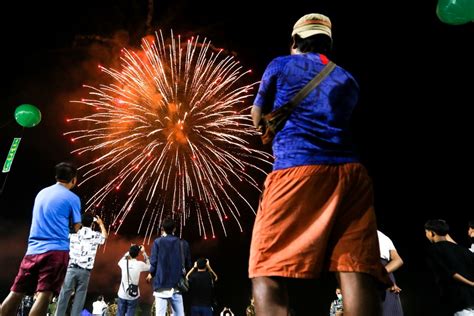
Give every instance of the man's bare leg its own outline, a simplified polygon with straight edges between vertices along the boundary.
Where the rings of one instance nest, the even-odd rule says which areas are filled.
[[[256,315],[261,316],[288,316],[288,295],[286,286],[282,278],[260,277],[252,278],[253,290],[253,295],[255,302]]]
[[[336,275],[340,283],[344,302],[344,316],[377,316],[381,315],[380,295],[376,286],[375,279],[368,274],[353,272],[338,272]]]
[[[24,297],[24,293],[12,292],[10,292],[3,302],[0,315],[3,316],[15,316],[20,305],[23,297]]]
[[[52,292],[48,291],[46,292],[39,292],[35,301],[30,311],[29,316],[45,316],[47,313],[48,306],[51,300],[52,296]]]

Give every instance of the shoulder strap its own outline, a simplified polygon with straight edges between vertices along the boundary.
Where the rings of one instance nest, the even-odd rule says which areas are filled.
[[[331,73],[336,66],[337,65],[330,60],[327,65],[305,86],[287,103],[288,107],[287,109],[291,111],[315,88],[323,81],[325,77]]]
[[[129,259],[126,259],[127,270],[127,274],[128,284],[130,285],[129,269]]]
[[[182,270],[184,274],[186,270],[185,268],[184,253],[183,244],[182,240],[178,241],[180,242],[180,249],[182,264]]]

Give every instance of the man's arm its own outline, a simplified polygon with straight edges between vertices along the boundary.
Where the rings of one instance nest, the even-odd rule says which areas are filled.
[[[153,242],[153,244],[149,261],[150,261],[150,264],[149,273],[146,278],[147,282],[150,282],[153,277],[155,276],[157,263],[158,255],[158,242],[159,238]]]
[[[96,220],[96,221],[99,226],[100,227],[102,236],[106,239],[108,236],[108,234],[104,224],[101,218],[97,216],[96,217],[95,216]]]
[[[214,281],[217,281],[218,277],[216,273],[213,270],[210,265],[209,260],[207,260],[206,265],[209,271],[213,276],[214,277]]]
[[[192,270],[191,268],[186,275],[186,279],[189,280],[190,275],[194,272],[197,267],[197,262],[195,262],[193,268],[192,266]]]
[[[79,222],[80,223],[76,223],[73,225],[73,229],[76,234],[82,226],[83,225]]]
[[[396,250],[390,250],[390,261],[385,267],[385,268],[389,274],[395,271],[403,265],[403,261]]]
[[[457,273],[454,273],[453,278],[458,281],[462,283],[466,284],[472,287],[474,287],[474,281],[472,281],[468,279]]]
[[[144,246],[142,244],[140,247],[144,261],[144,264],[142,268],[142,271],[149,271],[151,266],[150,264],[150,260],[147,254]]]
[[[251,114],[253,123],[255,128],[259,128],[259,124],[261,120],[262,116],[262,111],[261,107],[259,107],[255,105],[254,104],[251,110]]]

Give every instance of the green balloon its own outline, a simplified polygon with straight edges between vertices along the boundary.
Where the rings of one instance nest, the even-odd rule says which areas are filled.
[[[15,111],[15,119],[19,125],[23,126],[24,127],[33,127],[39,124],[41,120],[41,113],[39,109],[33,105],[29,104],[23,104],[19,106],[18,106]]]
[[[439,0],[437,6],[436,11],[437,15],[441,21],[448,24],[457,25],[464,24],[474,20],[474,0]]]

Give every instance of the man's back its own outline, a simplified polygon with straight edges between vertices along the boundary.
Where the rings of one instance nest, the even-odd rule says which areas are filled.
[[[212,306],[214,294],[214,285],[213,278],[209,271],[194,271],[189,277],[190,288],[191,306]]]
[[[105,238],[101,233],[93,231],[90,227],[82,227],[77,233],[71,234],[70,239],[70,264],[76,264],[81,267],[87,269],[92,269],[94,264],[96,253],[99,245],[104,244]]]
[[[80,207],[80,200],[78,196],[57,182],[56,184],[48,187],[40,191],[36,197],[33,209],[33,214],[28,245],[27,255],[32,254],[39,254],[54,250],[69,250],[69,225],[73,223],[81,223]]]
[[[445,298],[453,311],[458,311],[470,306],[474,306],[474,288],[466,285],[454,279],[453,275],[456,273],[462,275],[465,279],[474,280],[474,255],[467,249],[449,241],[442,241],[432,244],[431,263],[436,274],[442,297]]]
[[[336,67],[305,99],[298,104],[289,117],[283,129],[277,133],[273,143],[273,149],[275,160],[274,170],[304,165],[356,162],[357,158],[354,152],[349,130],[351,114],[358,100],[359,91],[357,83],[349,73],[340,67]],[[324,55],[312,53],[301,54],[279,57],[273,60],[266,69],[254,105],[264,107],[270,103],[273,110],[277,109],[289,101],[317,74],[324,68],[328,61]]]
[[[183,247],[184,263],[185,268],[190,268],[191,262],[189,252],[189,245],[185,240],[181,240],[177,237],[172,235],[167,235],[158,238],[154,241],[150,259],[151,263],[150,272],[154,275],[153,286],[154,290],[163,289],[167,289],[175,287],[183,273],[182,269],[181,246]]]

